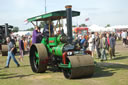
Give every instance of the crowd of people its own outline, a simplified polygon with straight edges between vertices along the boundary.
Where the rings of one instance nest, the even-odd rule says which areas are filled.
[[[115,57],[115,50],[116,40],[118,36],[117,33],[104,32],[100,33],[96,32],[95,33],[94,32],[90,33],[89,32],[88,38],[84,35],[75,35],[74,43],[77,44],[79,44],[80,47],[84,49],[83,50],[86,52],[84,53],[85,55],[87,50],[91,51],[91,55],[93,58],[95,53],[96,54],[95,57],[100,59],[102,61],[109,59],[114,59]],[[121,38],[123,42],[123,46],[127,47],[126,46],[128,35],[128,33],[126,31],[122,31],[120,38],[120,40]]]

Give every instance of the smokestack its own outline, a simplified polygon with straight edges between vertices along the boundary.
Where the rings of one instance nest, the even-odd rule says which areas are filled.
[[[5,37],[9,36],[8,35],[8,23],[5,23]]]
[[[66,7],[65,5],[66,10],[67,20],[67,34],[69,39],[69,43],[72,43],[73,38],[72,37],[72,6],[71,5],[67,5]]]

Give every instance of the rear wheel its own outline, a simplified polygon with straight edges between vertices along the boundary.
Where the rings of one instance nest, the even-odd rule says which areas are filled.
[[[43,44],[33,44],[30,49],[30,57],[29,55],[30,63],[31,67],[33,72],[40,73],[42,73],[46,71],[47,67],[47,58],[48,56],[46,48]]]

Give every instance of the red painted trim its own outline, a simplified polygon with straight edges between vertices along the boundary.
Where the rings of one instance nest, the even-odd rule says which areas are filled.
[[[49,43],[54,43],[54,40],[50,40],[52,41],[49,41]]]
[[[63,63],[66,64],[66,58],[67,52],[64,52],[62,56]]]

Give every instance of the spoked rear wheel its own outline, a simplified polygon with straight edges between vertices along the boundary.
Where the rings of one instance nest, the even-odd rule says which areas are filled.
[[[29,55],[30,63],[31,67],[33,72],[40,73],[42,73],[46,71],[47,67],[47,56],[48,58],[46,47],[42,44],[33,44],[30,49],[30,57]]]

